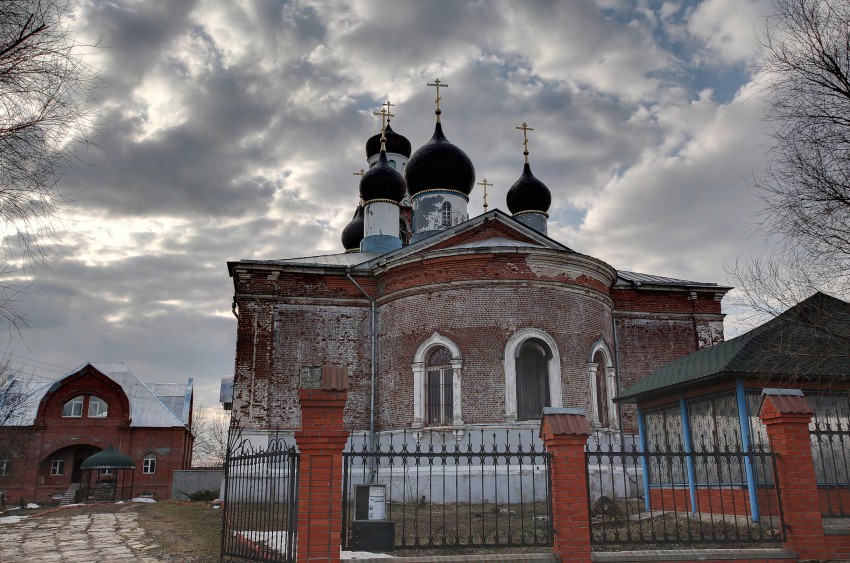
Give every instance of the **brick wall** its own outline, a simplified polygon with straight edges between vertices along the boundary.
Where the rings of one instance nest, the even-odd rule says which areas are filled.
[[[616,318],[620,387],[631,384],[661,366],[704,345],[722,340],[722,315],[713,290],[689,299],[688,291],[611,290],[616,272],[603,262],[580,254],[546,249],[502,250],[460,248],[456,245],[499,236],[520,236],[504,225],[492,221],[429,249],[377,265],[369,275],[357,274],[357,282],[377,301],[379,334],[378,427],[387,429],[413,423],[413,373],[411,364],[420,345],[436,331],[458,344],[463,360],[462,416],[466,423],[502,422],[505,414],[505,346],[512,335],[523,328],[537,328],[553,337],[560,353],[563,404],[591,410],[587,364],[591,346],[602,337],[612,351],[615,340],[612,318]],[[363,429],[369,425],[370,361],[370,303],[346,277],[343,268],[240,263],[233,268],[239,313],[233,409],[248,429],[296,429],[301,424],[297,407],[298,370],[304,365],[337,364],[348,366],[352,381],[345,413],[346,429]],[[625,428],[635,430],[633,412],[625,407]]]
[[[134,472],[136,493],[151,492],[158,499],[171,498],[172,470],[188,468],[190,458],[185,454],[191,443],[189,432],[184,427],[150,428],[130,427],[129,404],[119,385],[107,378],[84,371],[63,381],[62,387],[45,397],[39,410],[35,425],[17,428],[3,428],[4,433],[14,434],[18,447],[13,450],[11,475],[0,477],[0,490],[7,491],[7,499],[15,501],[22,497],[27,501],[50,502],[52,494],[65,492],[72,481],[76,453],[86,446],[93,448],[93,453],[110,446],[131,457],[136,465]],[[107,417],[89,418],[85,409],[82,417],[62,417],[62,406],[69,400],[80,395],[87,397],[97,396],[109,404]],[[157,458],[155,474],[143,474],[143,460],[146,454],[154,454]],[[65,460],[64,469],[61,475],[51,475],[51,464],[53,457]]]

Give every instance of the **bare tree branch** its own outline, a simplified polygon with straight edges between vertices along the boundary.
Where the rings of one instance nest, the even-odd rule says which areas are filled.
[[[68,167],[76,165],[75,154],[80,143],[88,144],[96,116],[89,101],[97,79],[95,70],[84,61],[86,52],[94,47],[76,42],[69,28],[74,0],[0,0],[0,239],[3,253],[0,265],[0,285],[17,287],[16,291],[0,291],[0,322],[17,329],[25,324],[19,308],[19,300],[26,295],[27,278],[36,268],[44,266],[50,253],[49,245],[55,237],[61,209],[67,201],[57,184]]]
[[[765,77],[764,116],[770,125],[769,166],[753,185],[762,205],[759,228],[775,245],[764,255],[737,262],[730,270],[742,302],[756,312],[774,315],[819,290],[846,299],[850,296],[850,4],[845,0],[773,0],[775,11],[758,40]]]

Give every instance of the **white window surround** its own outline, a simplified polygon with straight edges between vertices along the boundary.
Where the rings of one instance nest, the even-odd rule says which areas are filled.
[[[604,358],[604,365],[608,394],[608,409],[610,421],[609,429],[616,429],[619,427],[618,412],[613,402],[613,396],[616,389],[616,373],[613,363],[611,351],[601,337],[591,348],[588,358],[588,380],[591,393],[591,402],[592,424],[596,426],[600,425],[597,395],[597,364],[593,361],[597,353],[601,352]]]
[[[157,457],[153,454],[149,454],[144,457],[143,462],[143,474],[155,474],[156,470]]]
[[[414,391],[414,413],[413,428],[422,428],[425,417],[425,373],[426,369],[425,361],[432,350],[437,347],[444,347],[448,349],[452,356],[451,362],[453,379],[452,397],[453,405],[453,426],[463,426],[461,407],[461,392],[462,360],[459,348],[454,342],[435,331],[431,336],[422,343],[417,350],[412,364]]]
[[[504,361],[505,379],[505,421],[516,421],[517,415],[516,374],[516,359],[519,353],[521,345],[528,339],[538,339],[546,344],[552,355],[548,363],[548,374],[550,394],[550,407],[562,407],[561,372],[561,364],[558,348],[553,338],[543,331],[535,328],[523,328],[510,337],[505,347]]]

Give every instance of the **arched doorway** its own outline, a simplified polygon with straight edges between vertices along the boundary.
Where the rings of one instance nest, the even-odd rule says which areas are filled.
[[[550,386],[548,368],[552,355],[547,345],[538,339],[529,339],[522,343],[516,356],[517,420],[533,420],[542,418],[543,407],[550,406]]]

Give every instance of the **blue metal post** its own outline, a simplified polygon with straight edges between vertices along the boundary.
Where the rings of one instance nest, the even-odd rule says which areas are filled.
[[[651,510],[650,495],[650,486],[649,469],[646,456],[647,448],[647,443],[644,412],[639,408],[637,410],[639,437],[641,451],[644,455],[641,456],[642,471],[644,495],[645,499],[645,508],[648,513]]]
[[[687,409],[687,405],[685,400],[680,394],[679,400],[683,431],[684,447],[686,454],[692,454],[692,445],[689,419]],[[686,462],[692,511],[693,513],[697,512],[696,492],[695,473],[693,459],[692,455],[686,455]]]
[[[749,444],[751,430],[748,412],[744,385],[742,379],[736,379],[736,392],[742,448],[745,454],[749,454],[750,450],[750,442]],[[757,484],[755,479],[751,456],[745,455],[744,460],[751,511],[753,522],[759,522],[760,518],[757,499]]]

